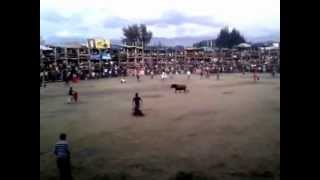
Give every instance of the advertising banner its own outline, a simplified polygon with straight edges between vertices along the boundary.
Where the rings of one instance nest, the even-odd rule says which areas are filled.
[[[111,48],[111,42],[110,40],[100,39],[88,39],[88,44],[89,48],[102,49],[106,49]]]
[[[99,39],[95,39],[95,47],[98,49],[106,49],[111,47],[111,43],[110,40]]]

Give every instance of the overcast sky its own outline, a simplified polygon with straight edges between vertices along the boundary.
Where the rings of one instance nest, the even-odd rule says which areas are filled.
[[[235,27],[240,30],[243,35],[252,37],[267,36],[271,34],[279,34],[280,30],[280,0],[40,0],[40,27],[41,35],[45,38],[52,36],[67,37],[81,37],[85,38],[94,37],[101,37],[109,39],[120,39],[123,37],[122,32],[122,27],[136,23],[145,23],[152,32],[155,37],[165,37],[170,38],[174,37],[195,36],[215,36],[223,26]]]

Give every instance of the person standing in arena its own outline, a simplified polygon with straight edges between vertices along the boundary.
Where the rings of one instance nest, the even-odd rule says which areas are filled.
[[[257,74],[257,69],[258,68],[254,67],[253,72],[253,78],[255,83],[257,80],[259,80],[259,76]]]
[[[272,70],[272,77],[275,78],[276,74],[276,69],[273,65]]]
[[[187,78],[189,81],[191,74],[190,70],[189,69],[187,72]]]
[[[54,149],[54,153],[57,159],[57,166],[59,170],[59,172],[60,180],[72,180],[71,168],[70,157],[69,145],[66,139],[66,134],[62,133],[61,132],[59,139],[60,139],[55,145]]]
[[[206,77],[208,80],[210,76],[209,72],[210,74],[210,70],[208,66],[207,66],[205,71],[206,75]]]
[[[70,103],[74,102],[78,102],[79,93],[76,91],[75,92],[71,86],[69,89],[68,96],[69,94],[69,98],[68,102]]]
[[[219,80],[220,78],[220,67],[218,67],[217,70],[216,75],[216,79]]]
[[[140,82],[140,78],[139,71],[137,71],[136,76],[138,82]]]
[[[133,115],[138,116],[143,116],[143,114],[140,108],[140,103],[144,102],[143,101],[139,96],[138,93],[136,93],[134,98],[133,98],[132,102],[134,106]]]

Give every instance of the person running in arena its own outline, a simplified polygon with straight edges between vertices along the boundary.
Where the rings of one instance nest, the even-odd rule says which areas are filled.
[[[140,73],[139,75],[140,71],[138,69],[134,72],[136,73],[136,78],[139,83],[140,81]]]
[[[69,103],[73,102],[77,102],[78,100],[78,92],[73,90],[72,86],[71,88],[70,86],[68,94],[69,96],[69,101],[68,99]]]
[[[254,67],[253,72],[253,79],[255,83],[257,80],[259,80],[259,77],[257,73],[257,69],[258,68]]]
[[[136,77],[138,82],[140,82],[140,76],[138,72],[136,75]]]
[[[132,103],[134,106],[133,111],[133,115],[138,116],[143,116],[143,114],[140,108],[140,106],[143,101],[141,97],[140,98],[138,93],[136,93],[134,99],[133,97]]]

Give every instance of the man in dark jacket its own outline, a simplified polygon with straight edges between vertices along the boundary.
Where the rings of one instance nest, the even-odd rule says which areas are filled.
[[[143,102],[141,98],[139,97],[138,93],[136,93],[134,98],[133,98],[132,102],[134,105],[134,110],[133,115],[143,116],[143,114],[141,110],[140,109],[140,101],[141,103]]]

